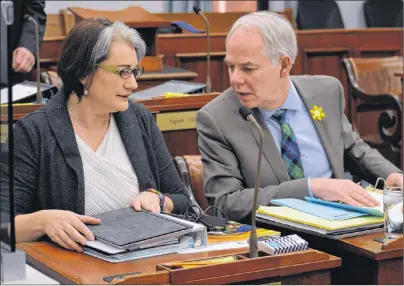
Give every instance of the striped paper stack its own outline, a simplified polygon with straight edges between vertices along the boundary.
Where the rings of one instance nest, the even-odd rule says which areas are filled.
[[[308,246],[308,242],[303,239],[294,233],[293,235],[284,236],[280,237],[272,237],[266,240],[259,242],[259,250],[272,254],[290,253],[291,252],[307,250]]]

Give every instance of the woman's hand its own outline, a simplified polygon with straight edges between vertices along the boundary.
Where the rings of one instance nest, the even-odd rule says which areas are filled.
[[[139,193],[131,204],[135,209],[137,211],[141,211],[141,209],[152,212],[156,213],[160,213],[160,200],[157,194],[151,192],[145,191],[140,193]]]
[[[54,242],[67,249],[82,252],[83,250],[82,246],[86,246],[87,240],[91,241],[95,239],[92,233],[85,224],[100,224],[100,220],[89,216],[81,215],[69,211],[57,210],[42,210],[42,226],[44,231]]]

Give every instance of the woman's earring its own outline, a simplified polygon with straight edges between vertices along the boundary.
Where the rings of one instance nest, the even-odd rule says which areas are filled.
[[[84,95],[87,95],[88,93],[88,89],[87,91],[86,87],[84,87]]]

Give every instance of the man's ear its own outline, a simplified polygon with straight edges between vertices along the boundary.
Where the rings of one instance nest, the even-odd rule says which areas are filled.
[[[280,77],[283,78],[289,75],[292,66],[292,62],[290,57],[288,56],[282,56],[280,65],[281,63]]]

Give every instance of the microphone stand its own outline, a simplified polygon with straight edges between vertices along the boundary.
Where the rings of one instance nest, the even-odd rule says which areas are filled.
[[[249,251],[249,257],[254,258],[258,257],[258,241],[256,229],[256,210],[258,207],[258,196],[259,190],[260,172],[263,150],[263,133],[262,129],[256,120],[252,115],[249,115],[249,121],[253,123],[258,131],[260,139],[259,142],[259,149],[258,156],[257,169],[255,181],[255,186],[253,204],[251,230],[249,241],[250,246]]]
[[[201,9],[195,6],[193,9],[195,13],[200,15],[203,19],[205,22],[207,34],[207,67],[206,86],[206,92],[208,93],[212,92],[211,82],[210,77],[210,26],[209,22],[204,14]]]
[[[261,164],[263,152],[263,132],[261,127],[256,120],[251,110],[244,106],[239,108],[239,112],[243,119],[250,122],[255,126],[259,133],[260,140],[259,141],[259,149],[257,166],[256,171],[255,185],[253,202],[252,215],[251,229],[249,241],[249,258],[254,258],[258,257],[258,241],[256,229],[256,210],[258,207],[258,200],[259,188],[260,174]]]
[[[1,242],[1,282],[8,282],[23,279],[26,277],[26,269],[25,265],[26,261],[25,253],[16,249],[15,227],[14,192],[14,147],[13,124],[13,108],[12,75],[12,59],[11,26],[14,21],[14,5],[12,1],[1,1],[1,9],[2,17],[7,27],[7,65],[8,107],[8,144],[9,152],[8,156],[9,172],[9,190],[10,232],[10,245]],[[7,237],[7,229],[1,231],[4,231]],[[4,25],[1,22],[0,25]]]
[[[36,102],[37,104],[41,104],[42,102],[42,93],[40,87],[40,68],[39,49],[39,30],[38,25],[35,19],[32,17],[28,15],[24,15],[24,20],[28,20],[30,22],[34,24],[36,39],[36,57],[35,55],[36,61],[37,85]]]

